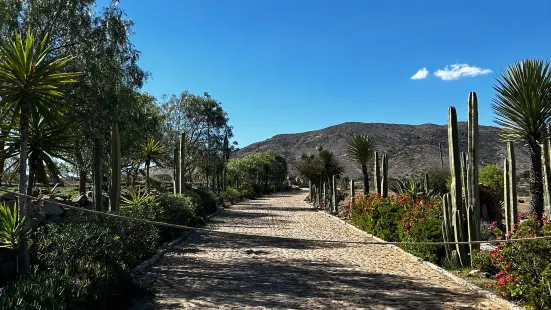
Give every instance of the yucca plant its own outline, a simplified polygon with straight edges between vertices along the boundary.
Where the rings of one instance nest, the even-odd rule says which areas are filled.
[[[551,70],[549,61],[533,59],[526,59],[508,66],[497,78],[497,83],[494,87],[497,96],[493,99],[492,108],[496,114],[495,121],[501,128],[500,136],[504,141],[521,142],[527,144],[531,162],[530,177],[530,190],[531,196],[530,205],[531,211],[536,213],[541,223],[544,207],[542,169],[542,156],[540,144],[545,137],[545,127],[551,120]]]
[[[22,240],[24,240],[27,238],[30,231],[29,227],[26,224],[26,217],[18,218],[16,211],[16,203],[11,209],[6,203],[0,203],[0,248],[17,249],[20,245]]]
[[[368,194],[369,190],[368,163],[370,162],[374,154],[375,148],[373,141],[369,139],[368,135],[356,135],[351,137],[348,141],[348,154],[350,158],[360,164],[364,181],[364,194]]]
[[[29,29],[24,39],[16,30],[14,37],[0,43],[0,104],[1,110],[8,114],[19,115],[20,148],[19,165],[19,193],[23,195],[27,193],[27,151],[29,135],[29,122],[31,115],[35,117],[42,116],[48,119],[54,117],[59,111],[54,99],[63,95],[59,87],[65,84],[74,82],[79,73],[60,72],[74,57],[50,57],[51,46],[47,45],[48,37],[47,33],[40,42],[36,41]],[[29,265],[28,248],[24,239],[21,248],[21,252],[18,258],[19,273],[23,278],[27,278],[29,274]],[[20,196],[18,214],[20,219],[27,215],[27,196]]]
[[[390,190],[397,194],[406,194],[414,201],[421,198],[428,199],[434,198],[437,194],[431,189],[427,189],[423,182],[417,181],[412,178],[397,180],[394,184],[390,185]]]
[[[150,137],[146,142],[140,145],[140,152],[141,158],[145,161],[146,175],[146,193],[149,194],[150,192],[150,178],[149,173],[151,162],[154,162],[156,165],[161,166],[157,158],[164,152],[164,147],[161,142],[156,140]]]
[[[121,195],[121,199],[122,207],[129,207],[147,204],[156,202],[155,201],[155,196],[147,193],[146,192],[142,192],[140,188],[137,189],[139,190],[133,190],[129,191],[128,196],[130,197],[126,197]]]

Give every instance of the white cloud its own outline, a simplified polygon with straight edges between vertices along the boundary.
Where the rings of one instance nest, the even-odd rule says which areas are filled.
[[[489,69],[485,69],[478,67],[474,66],[470,66],[467,64],[452,64],[454,65],[447,66],[443,69],[440,69],[435,72],[434,71],[434,75],[443,80],[456,80],[463,77],[475,77],[475,76],[488,74],[493,71]]]
[[[428,68],[423,68],[419,70],[410,78],[413,80],[417,80],[424,79],[428,76],[429,72],[427,69]]]

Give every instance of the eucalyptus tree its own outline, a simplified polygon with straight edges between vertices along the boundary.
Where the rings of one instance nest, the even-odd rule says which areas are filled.
[[[530,188],[531,198],[530,205],[531,211],[536,213],[541,223],[544,207],[542,168],[542,156],[540,144],[545,137],[545,129],[551,120],[551,71],[549,62],[541,59],[526,59],[508,66],[497,78],[497,83],[494,87],[497,96],[493,99],[492,108],[495,113],[495,122],[501,126],[501,136],[503,140],[526,143],[529,153],[531,166],[530,173]]]

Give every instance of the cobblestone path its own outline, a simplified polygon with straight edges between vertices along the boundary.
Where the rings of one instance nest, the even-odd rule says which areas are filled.
[[[134,310],[203,308],[208,309],[386,309],[507,309],[472,293],[436,271],[387,246],[343,243],[347,241],[365,241],[366,237],[335,220],[310,208],[303,200],[307,194],[303,191],[276,195],[246,202],[233,206],[216,216],[207,227],[220,231],[244,233],[250,236],[209,233],[197,233],[165,255],[144,277],[154,281],[159,292],[154,298],[144,299],[136,303]],[[295,240],[299,239],[321,239],[333,242]]]

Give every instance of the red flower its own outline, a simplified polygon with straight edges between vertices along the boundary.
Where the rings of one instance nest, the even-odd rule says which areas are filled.
[[[488,283],[490,284],[487,284],[487,288],[492,288],[492,284]]]

